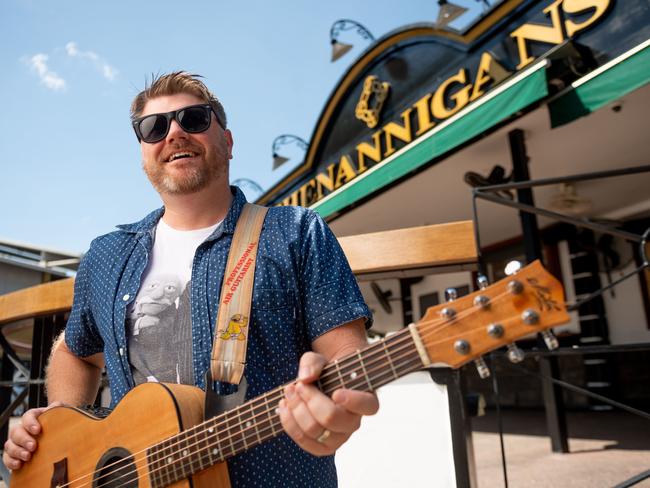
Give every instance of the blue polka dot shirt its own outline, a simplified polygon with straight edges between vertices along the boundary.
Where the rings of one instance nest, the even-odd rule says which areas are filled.
[[[248,381],[247,400],[296,378],[299,359],[317,337],[342,324],[364,317],[369,325],[371,316],[336,238],[317,214],[302,207],[274,207],[269,209],[261,235],[254,281],[253,299],[245,375]],[[113,406],[134,386],[128,355],[125,319],[127,306],[135,299],[153,246],[153,232],[164,211],[161,207],[137,223],[118,226],[118,230],[95,239],[81,262],[75,282],[74,302],[66,330],[66,344],[74,354],[84,357],[100,352],[104,353]],[[233,186],[234,199],[226,218],[206,241],[198,247],[193,261],[191,296],[191,327],[193,364],[196,386],[205,388],[205,372],[209,366],[222,279],[236,222],[246,201],[242,191]],[[234,487],[332,487],[337,485],[333,456],[315,457],[302,450],[284,433],[275,438],[229,460],[230,481]]]

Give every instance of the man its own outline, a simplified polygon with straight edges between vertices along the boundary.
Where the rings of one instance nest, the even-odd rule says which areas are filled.
[[[158,77],[135,98],[130,111],[141,147],[144,170],[165,205],[136,224],[119,226],[117,231],[95,239],[81,264],[75,282],[75,299],[66,331],[55,344],[47,372],[47,388],[50,404],[91,404],[96,397],[101,371],[106,365],[113,405],[137,384],[147,381],[175,381],[205,387],[204,374],[209,365],[222,278],[234,228],[245,201],[242,191],[228,185],[233,142],[221,104],[195,75],[179,72]],[[353,352],[366,345],[364,326],[371,318],[342,252],[331,232],[316,214],[300,207],[276,207],[269,209],[260,238],[255,277],[245,374],[249,399],[297,377],[300,381],[288,387],[277,411],[286,433],[228,461],[232,486],[336,486],[336,475],[332,455],[359,426],[361,416],[376,413],[379,404],[373,394],[348,390],[337,390],[330,400],[313,385],[325,363]],[[41,408],[27,411],[20,425],[11,430],[2,459],[10,469],[20,469],[37,447]],[[220,391],[232,390],[232,385],[219,384]]]

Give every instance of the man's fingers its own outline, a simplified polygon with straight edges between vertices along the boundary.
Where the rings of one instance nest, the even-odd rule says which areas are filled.
[[[23,464],[23,462],[10,456],[5,452],[3,455],[3,461],[6,467],[12,470],[16,470],[21,468]]]
[[[342,433],[351,433],[358,429],[360,424],[360,416],[349,412],[342,407],[334,403],[329,397],[313,386],[299,383],[296,386],[296,390],[300,397],[306,405],[309,411],[317,423],[319,428],[318,432],[314,432],[313,438],[318,437],[322,432],[322,428],[326,428],[331,431]]]
[[[340,389],[335,391],[332,397],[333,401],[349,412],[355,413],[359,415],[374,415],[379,410],[379,403],[376,394],[346,389]]]
[[[325,358],[321,355],[313,352],[307,352],[300,358],[298,380],[306,382],[313,382],[317,380],[323,368],[327,362]]]
[[[300,447],[304,450],[314,455],[319,456],[332,455],[336,449],[348,439],[349,434],[342,434],[331,432],[328,438],[323,442],[319,442],[308,435],[301,429],[291,411],[287,405],[287,400],[282,400],[278,409],[283,428],[292,440]],[[324,429],[319,432],[319,436],[323,433]]]
[[[9,439],[6,443],[12,443],[13,446],[9,446],[10,449],[14,446],[21,449],[33,452],[36,448],[36,441],[33,436],[28,433],[26,429],[21,425],[16,425],[11,431],[9,435]]]
[[[10,439],[5,443],[4,448],[3,459],[6,465],[12,469],[16,469],[21,466],[23,461],[28,461],[31,457],[31,453],[23,447],[18,445]]]
[[[302,399],[297,390],[297,385],[291,384],[285,390],[285,404],[291,413],[293,419],[297,426],[306,436],[314,439],[319,436],[323,429],[323,427],[319,424],[310,411],[307,405]]]
[[[22,417],[22,424],[28,432],[35,435],[40,433],[41,429],[40,423],[37,420],[40,415],[50,407],[41,407],[28,410]]]

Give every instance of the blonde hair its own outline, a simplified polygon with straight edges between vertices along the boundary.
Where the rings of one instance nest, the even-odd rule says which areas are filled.
[[[145,89],[136,96],[131,105],[131,119],[134,120],[142,115],[145,104],[150,100],[157,97],[185,93],[193,95],[210,104],[220,125],[225,129],[227,125],[227,118],[223,107],[220,102],[200,79],[203,76],[182,71],[178,71],[167,74],[152,75],[150,82],[145,83]]]

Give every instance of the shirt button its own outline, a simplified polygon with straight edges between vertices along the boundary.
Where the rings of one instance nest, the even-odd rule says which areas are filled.
[[[130,297],[130,295],[129,294],[125,294],[123,297],[123,301],[128,301]]]
[[[120,346],[119,351],[120,356],[124,356],[124,349],[125,348],[121,347]]]

